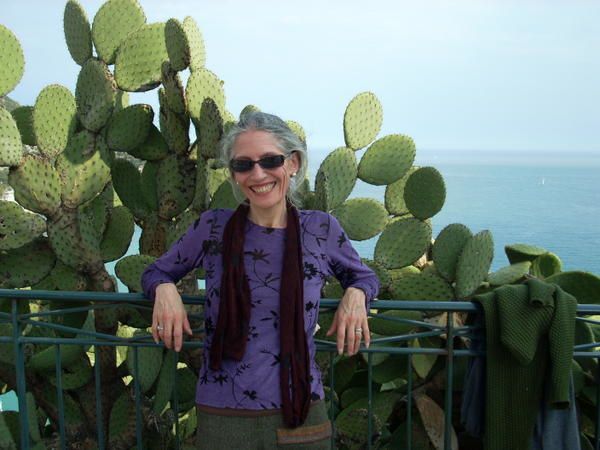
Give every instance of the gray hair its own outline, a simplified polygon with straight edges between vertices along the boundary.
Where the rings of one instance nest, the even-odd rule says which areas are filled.
[[[231,126],[223,136],[220,145],[221,161],[227,168],[233,156],[233,148],[238,137],[245,132],[252,130],[269,132],[275,139],[278,147],[286,157],[290,157],[295,151],[299,159],[299,169],[294,177],[290,179],[286,196],[289,201],[296,206],[300,207],[299,189],[305,180],[307,168],[307,152],[306,145],[290,128],[282,119],[274,115],[258,111],[250,111],[241,115],[239,122]],[[230,169],[230,179],[235,197],[240,201],[247,200],[233,178],[233,174]]]

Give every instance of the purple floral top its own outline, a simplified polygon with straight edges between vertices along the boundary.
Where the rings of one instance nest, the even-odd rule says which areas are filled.
[[[251,292],[252,310],[246,352],[241,362],[223,359],[221,371],[210,371],[208,360],[212,336],[217,322],[222,268],[222,237],[225,225],[234,211],[219,209],[204,212],[179,241],[166,253],[149,266],[142,275],[142,284],[145,294],[153,300],[156,287],[159,283],[176,282],[193,269],[201,266],[206,270],[205,339],[206,344],[197,387],[196,402],[203,405],[224,408],[259,409],[281,408],[279,377],[279,331],[278,327],[280,279],[283,260],[285,229],[266,228],[248,221],[246,227],[244,264]],[[377,295],[379,284],[374,272],[362,262],[336,219],[327,213],[319,211],[300,210],[301,238],[303,252],[305,311],[304,320],[309,349],[312,396],[314,400],[324,398],[320,373],[315,360],[315,345],[313,336],[317,322],[321,289],[327,276],[336,276],[344,288],[352,286],[364,290],[368,303]]]

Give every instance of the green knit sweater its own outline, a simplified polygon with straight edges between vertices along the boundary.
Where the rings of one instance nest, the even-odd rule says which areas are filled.
[[[569,407],[569,387],[574,338],[575,318],[577,302],[575,298],[558,287],[532,278],[524,284],[503,286],[489,293],[475,297],[474,301],[480,302],[485,312],[487,361],[484,446],[488,450],[528,450],[541,400],[545,378],[550,377],[548,397],[551,406],[560,408]]]

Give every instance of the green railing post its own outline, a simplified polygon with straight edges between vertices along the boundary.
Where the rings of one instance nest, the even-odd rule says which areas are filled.
[[[412,449],[412,383],[412,358],[413,354],[409,352],[408,356],[407,387],[407,422],[406,420],[407,428],[406,434],[407,440],[407,449],[410,450]]]
[[[136,432],[137,450],[143,450],[142,442],[142,428],[141,405],[141,396],[139,380],[138,350],[138,346],[133,346],[134,366],[134,390],[135,396],[136,418]]]
[[[62,450],[66,449],[65,417],[64,414],[64,402],[62,386],[62,376],[61,353],[61,345],[56,343],[55,363],[56,385],[57,401],[59,425],[60,446]]]
[[[372,353],[368,351],[368,437],[367,446],[368,450],[370,450],[372,446],[372,438],[373,434],[372,425],[373,418],[372,409]]]
[[[24,358],[24,354],[20,338],[21,333],[17,302],[18,298],[13,298],[11,302],[11,315],[13,331],[13,337],[15,357],[15,362],[18,403],[19,410],[20,434],[21,447],[25,450],[29,450],[29,436],[28,432],[29,428],[27,411],[26,394],[26,380]]]
[[[102,400],[101,395],[102,391],[101,384],[101,367],[98,356],[99,352],[99,345],[94,345],[94,362],[95,384],[96,412],[96,419],[97,441],[99,450],[105,450],[105,441],[103,421],[102,410]]]
[[[452,407],[453,385],[454,357],[454,344],[453,311],[447,311],[447,322],[446,331],[447,335],[446,348],[447,355],[445,397],[444,420],[444,450],[452,450]]]

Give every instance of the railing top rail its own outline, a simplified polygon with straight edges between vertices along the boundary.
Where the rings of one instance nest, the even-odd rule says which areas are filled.
[[[0,299],[9,298],[28,300],[50,300],[71,301],[75,302],[82,301],[107,302],[128,302],[137,303],[142,302],[151,303],[142,293],[125,293],[82,291],[53,291],[9,289],[0,289]],[[414,310],[448,312],[473,312],[477,310],[476,305],[469,301],[463,301],[393,300],[377,300],[372,303],[372,308],[380,310]],[[600,304],[579,304],[577,310],[578,314],[600,314]],[[204,297],[183,295],[182,298],[185,304],[200,304],[204,303]],[[321,308],[336,307],[339,300],[335,299],[321,299]]]

